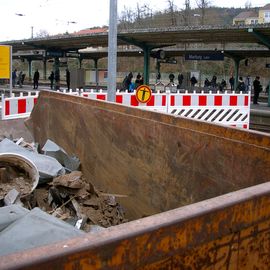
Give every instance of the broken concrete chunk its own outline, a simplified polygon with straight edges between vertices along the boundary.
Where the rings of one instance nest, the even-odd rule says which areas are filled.
[[[15,202],[19,199],[20,193],[15,189],[11,189],[13,190],[10,190],[4,198],[4,202],[6,206],[7,206],[17,203]]]
[[[28,150],[23,147],[19,146],[15,143],[9,140],[9,139],[5,139],[0,142],[0,153],[7,153],[5,152],[19,154],[27,158],[35,164],[39,172],[40,177],[40,181],[42,179],[50,179],[57,176],[61,175],[65,173],[65,171],[63,167],[55,158],[48,156],[36,153]]]
[[[50,244],[69,239],[73,237],[80,236],[85,234],[84,232],[42,211],[38,208],[35,208],[21,218],[17,220],[0,232],[0,242],[2,247],[5,247],[0,249],[0,255],[5,255],[16,252],[28,249]]]
[[[73,171],[78,170],[78,169],[80,165],[80,161],[77,157],[73,156],[69,156],[64,149],[63,149],[55,143],[52,141],[48,139],[42,149],[43,153],[47,155],[53,157],[59,161],[64,167],[71,171]]]
[[[68,187],[74,189],[79,189],[84,187],[85,185],[84,181],[82,179],[82,172],[78,171],[74,171],[69,174],[62,175],[53,179],[53,185],[57,186],[61,186]]]
[[[26,209],[21,206],[14,204],[16,205],[12,205],[3,207],[0,208],[0,232],[7,227],[12,223],[18,219],[29,213],[29,210]]]

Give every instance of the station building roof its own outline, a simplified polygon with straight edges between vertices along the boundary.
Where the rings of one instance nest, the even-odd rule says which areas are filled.
[[[270,56],[270,24],[262,24],[264,25],[224,26],[221,27],[205,26],[173,27],[161,29],[162,28],[142,29],[135,29],[124,31],[119,31],[117,45],[128,45],[132,44],[141,48],[147,46],[151,48],[161,48],[175,45],[176,44],[190,44],[199,43],[204,44],[205,49],[207,49],[209,44],[217,43],[222,44],[234,43],[241,44],[256,44],[263,45],[266,49],[259,52],[259,50],[255,51],[251,50],[247,51],[254,56],[261,55]],[[72,52],[89,47],[108,47],[108,31],[102,31],[98,33],[85,33],[66,34],[54,36],[50,36],[45,38],[39,38],[1,42],[0,44],[11,45],[13,48],[13,52],[37,49],[46,50],[55,50],[59,51]]]

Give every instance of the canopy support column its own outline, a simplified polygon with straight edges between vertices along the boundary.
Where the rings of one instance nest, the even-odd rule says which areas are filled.
[[[150,56],[151,48],[149,46],[145,46],[143,47],[144,55],[144,84],[149,85],[149,77],[150,61]]]

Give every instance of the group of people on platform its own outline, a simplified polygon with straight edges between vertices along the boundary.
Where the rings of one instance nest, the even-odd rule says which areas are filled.
[[[123,91],[128,90],[128,92],[133,92],[136,88],[137,90],[138,86],[143,85],[144,80],[142,75],[139,72],[136,77],[135,82],[132,82],[133,77],[133,73],[131,72],[129,72],[129,74],[125,76],[124,81],[123,79],[122,85],[120,89],[120,91]]]
[[[17,69],[14,69],[12,72],[12,87],[15,88],[18,84],[21,89],[23,86],[26,74],[21,71],[17,74]],[[37,69],[34,74],[33,79],[33,89],[38,89],[39,83],[39,73],[38,69]]]
[[[262,90],[262,86],[260,82],[260,77],[257,75],[252,84],[251,76],[247,76],[244,81],[242,76],[240,76],[236,87],[236,91],[246,93],[251,91],[252,85],[254,91],[253,104],[258,104],[259,95]],[[143,78],[139,72],[136,78],[135,83],[132,83],[133,75],[131,71],[124,79],[122,85],[122,90],[127,90],[132,93],[139,85],[143,84]],[[217,76],[213,75],[210,81],[207,77],[204,82],[204,88],[213,89],[223,91],[227,88],[227,83],[225,79],[221,79],[220,83],[217,80]],[[178,82],[177,87],[179,90],[182,86],[184,81],[184,75],[180,72],[177,77]],[[191,87],[195,87],[198,82],[197,78],[193,74],[190,79],[190,83]],[[233,75],[229,79],[230,90],[234,91],[235,84],[235,80]],[[175,85],[174,81],[175,77],[174,73],[169,73],[169,84]],[[156,78],[158,83],[161,79],[161,73],[158,72]],[[265,90],[269,90],[269,87]]]
[[[12,72],[12,85],[14,89],[16,86],[17,83],[21,89],[23,86],[26,74],[24,74],[21,70],[17,75],[17,69],[14,69]],[[52,71],[48,78],[50,82],[50,88],[53,89],[60,89],[60,71],[58,70],[54,71],[56,72]],[[36,69],[33,76],[33,89],[38,89],[39,86],[40,74],[38,70],[39,69]],[[68,90],[70,89],[70,72],[68,68],[66,70],[66,82]]]
[[[250,76],[247,76],[244,81],[242,77],[240,75],[236,89],[236,91],[246,93],[250,91],[253,85],[254,96],[253,99],[253,104],[258,104],[258,101],[259,95],[263,88],[260,82],[260,77],[256,76],[253,82],[252,81]],[[207,77],[204,82],[204,88],[213,89],[223,91],[227,88],[227,84],[224,78],[223,80],[222,78],[221,82],[217,82],[217,78],[214,74],[212,78],[210,81]],[[177,88],[181,88],[183,81],[184,77],[182,73],[178,73],[178,83]],[[193,74],[190,79],[190,83],[191,87],[195,87],[195,86],[198,82],[196,77]],[[235,80],[233,76],[229,77],[230,90],[234,90],[235,84]],[[170,84],[174,83],[174,79],[175,77],[173,73],[172,72],[169,76]],[[269,90],[269,84],[266,88],[267,93]],[[159,78],[160,80],[160,75]]]
[[[48,78],[50,82],[50,89],[54,90],[52,89],[59,90],[60,88],[60,74],[59,69],[54,72],[55,71],[51,71],[51,73]],[[70,72],[68,68],[66,68],[66,81],[67,89],[70,90]]]
[[[247,76],[244,81],[242,76],[240,76],[236,87],[236,91],[246,93],[251,90],[253,85],[254,96],[253,101],[254,104],[258,104],[259,95],[263,88],[260,82],[260,77],[258,76],[252,81],[250,76]],[[129,72],[125,77],[122,83],[121,91],[129,90],[127,92],[133,92],[139,86],[143,84],[144,80],[142,74],[138,73],[134,82],[133,81],[133,73]],[[204,88],[213,89],[217,89],[222,91],[227,88],[227,84],[224,78],[221,82],[217,82],[217,78],[214,74],[210,81],[207,77],[204,82]],[[59,70],[52,71],[48,78],[50,81],[50,88],[55,90],[60,89],[60,74]],[[12,85],[14,88],[17,83],[21,89],[24,82],[25,74],[21,71],[17,74],[17,68],[12,73]],[[33,89],[38,89],[40,76],[38,69],[36,69],[33,78]],[[180,71],[177,77],[178,82],[177,87],[179,89],[182,87],[184,80],[183,74]],[[70,90],[70,72],[68,68],[66,70],[66,79],[67,89]],[[235,79],[233,75],[229,79],[230,90],[235,90]],[[195,87],[198,82],[196,77],[193,74],[190,79],[190,83],[191,87]],[[171,72],[169,75],[169,84],[174,84],[175,75]],[[159,71],[156,78],[159,83],[162,77]],[[269,84],[266,88],[267,91],[269,91]]]
[[[21,71],[17,74],[17,69],[14,69],[12,73],[12,85],[14,89],[17,83],[17,86],[18,84],[20,88],[22,88],[25,78],[26,74]]]

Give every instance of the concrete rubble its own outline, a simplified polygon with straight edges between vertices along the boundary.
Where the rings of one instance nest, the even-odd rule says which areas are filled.
[[[88,179],[85,179],[83,174],[80,170],[80,160],[74,156],[70,156],[59,146],[49,139],[41,150],[42,154],[38,151],[39,147],[33,143],[24,142],[23,138],[12,140],[4,137],[0,143],[0,217],[7,217],[0,221],[0,239],[1,243],[5,243],[6,249],[1,255],[11,252],[45,244],[49,243],[68,238],[72,236],[81,235],[76,231],[94,233],[103,229],[126,222],[124,210],[113,195],[103,193],[95,188]],[[21,190],[12,182],[15,178],[25,186],[24,178],[27,178],[27,173],[22,174],[21,169],[10,169],[5,162],[1,162],[1,153],[8,153],[22,155],[35,164],[39,174],[39,181],[38,186],[31,190],[31,187],[23,194]],[[36,239],[45,232],[43,222],[52,224],[46,229],[52,229],[53,223],[56,227],[53,230],[65,228],[64,233],[57,237],[52,236],[51,242],[41,238],[40,240]],[[15,248],[11,246],[14,239],[14,244],[23,241],[27,242],[20,247]],[[8,240],[11,235],[13,240],[8,243]],[[29,239],[31,239],[32,243],[28,245]],[[16,211],[9,211],[9,209],[15,209]],[[20,234],[25,234],[25,237]]]
[[[46,155],[40,154],[36,151],[32,151],[27,148],[21,146],[6,138],[0,142],[0,153],[15,153],[24,156],[29,159],[37,166],[40,176],[41,179],[50,179],[59,175],[65,174],[65,170],[63,166],[54,158]],[[28,145],[30,144],[26,144],[24,145]]]
[[[80,164],[80,162],[78,158],[74,156],[69,156],[65,151],[65,150],[60,147],[52,141],[48,139],[44,146],[43,146],[42,150],[46,156],[47,155],[53,157],[59,161],[65,168],[71,171],[77,170],[79,168]]]
[[[84,232],[46,213],[38,208],[34,208],[21,216],[17,218],[0,232],[0,238],[1,246],[5,248],[0,248],[0,255],[6,255],[12,253],[53,243],[69,239],[69,238],[79,236],[84,234]],[[4,211],[8,212],[7,207],[3,207]]]

